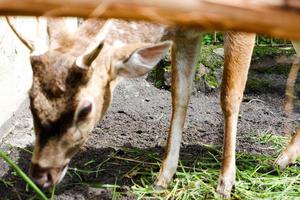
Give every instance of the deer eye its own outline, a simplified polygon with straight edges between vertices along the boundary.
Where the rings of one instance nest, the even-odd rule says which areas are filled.
[[[91,113],[92,109],[92,103],[88,101],[86,101],[81,107],[78,113],[77,117],[77,121],[79,121],[83,120]]]

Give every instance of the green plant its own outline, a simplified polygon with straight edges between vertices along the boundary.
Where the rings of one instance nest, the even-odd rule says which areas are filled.
[[[12,161],[3,151],[0,151],[0,157],[9,164],[22,179],[33,189],[40,199],[44,200],[48,200],[47,196],[42,192],[28,176],[21,170],[19,166]],[[52,199],[53,199],[54,191],[51,198]]]
[[[204,34],[202,39],[202,43],[205,45],[209,45],[213,44],[213,36],[210,34]]]
[[[270,82],[267,80],[260,79],[252,77],[250,77],[247,82],[247,83],[246,87],[248,91],[255,93],[258,93],[265,92],[266,89],[270,87]]]
[[[222,43],[223,41],[223,33],[219,32],[212,32],[210,33],[205,33],[202,38],[202,44],[207,45],[213,45],[217,43]]]
[[[218,87],[219,85],[217,80],[215,76],[213,76],[215,75],[211,73],[209,74],[205,74],[204,78],[207,85],[211,88],[213,88],[213,89]]]

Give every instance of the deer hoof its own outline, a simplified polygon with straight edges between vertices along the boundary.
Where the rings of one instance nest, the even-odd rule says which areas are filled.
[[[158,191],[160,191],[166,189],[168,186],[168,181],[167,181],[164,179],[158,179],[154,184],[154,189]]]
[[[234,180],[230,178],[220,177],[220,180],[218,186],[216,190],[219,195],[224,199],[229,199],[230,197],[231,191],[234,184]]]
[[[161,191],[166,189],[166,188],[160,185],[154,184],[154,189],[157,191]]]
[[[283,153],[279,155],[277,159],[276,159],[274,163],[274,167],[277,166],[282,170],[286,168],[289,164],[290,162],[291,164],[291,161],[289,157],[288,155],[287,157],[287,155]]]

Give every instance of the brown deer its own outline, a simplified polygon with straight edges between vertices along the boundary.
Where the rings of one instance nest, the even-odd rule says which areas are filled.
[[[84,143],[97,122],[103,118],[112,99],[112,91],[122,77],[135,77],[143,75],[154,67],[169,49],[172,43],[165,40],[169,39],[173,40],[172,51],[172,115],[165,153],[158,177],[155,184],[157,188],[166,188],[176,171],[178,162],[181,137],[191,91],[194,74],[194,67],[199,50],[201,34],[193,30],[187,30],[142,22],[131,22],[115,19],[104,21],[90,19],[85,21],[73,35],[61,29],[64,25],[62,20],[49,19],[47,28],[49,41],[47,50],[39,51],[36,45],[32,44],[19,33],[10,22],[12,28],[24,44],[30,48],[31,52],[30,58],[33,72],[33,84],[29,93],[36,137],[30,172],[36,183],[43,187],[47,187],[59,183],[65,174],[69,161]],[[224,151],[221,172],[217,192],[224,197],[228,198],[235,181],[235,150],[238,114],[240,105],[242,99],[256,34],[227,32],[225,36],[225,57],[224,72],[221,95],[221,104],[225,119]]]

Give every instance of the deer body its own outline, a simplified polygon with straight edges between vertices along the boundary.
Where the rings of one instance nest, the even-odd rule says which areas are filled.
[[[196,31],[177,29],[146,23],[141,23],[118,20],[99,21],[95,20],[88,20],[82,24],[74,34],[59,31],[56,27],[64,26],[60,20],[48,20],[49,46],[44,52],[33,49],[30,58],[33,71],[33,84],[30,91],[31,109],[33,115],[36,138],[30,171],[33,178],[40,186],[45,187],[58,183],[63,178],[70,160],[83,144],[96,123],[103,117],[111,101],[113,89],[121,77],[134,77],[143,75],[153,68],[165,54],[168,50],[171,44],[170,42],[158,42],[172,37],[174,43],[172,50],[172,105],[173,109],[169,133],[163,161],[156,183],[156,188],[166,188],[177,169],[181,137],[194,77],[194,69],[199,51],[200,38],[201,34]],[[237,50],[245,50],[242,46],[249,43],[254,42],[254,36],[247,36],[245,40],[239,41],[244,34],[236,34],[240,36],[227,41],[228,59],[226,70],[241,68],[246,70],[250,62],[251,48],[241,55],[246,56],[246,60],[242,57],[235,59],[238,53],[229,53]],[[224,159],[225,166],[221,184],[227,186],[218,190],[221,194],[230,191],[233,184],[235,167],[234,158],[235,143],[230,144],[235,138],[231,136],[225,140],[230,146],[228,154]],[[229,113],[230,119],[237,119],[239,104],[231,103],[236,106],[229,109],[224,106],[224,111]],[[242,93],[233,97],[240,102]],[[230,121],[228,127],[233,127],[236,120]],[[241,93],[244,87],[242,83],[238,88]],[[246,73],[240,79],[244,84]],[[235,130],[229,133],[235,135]],[[228,35],[235,36],[234,32]],[[35,47],[33,44],[28,47]],[[228,96],[225,92],[224,97]]]

